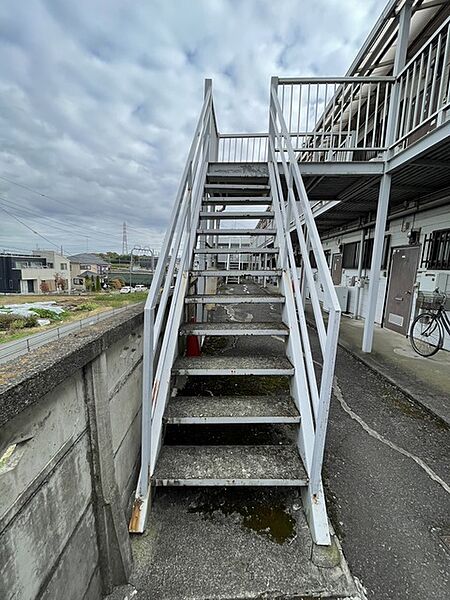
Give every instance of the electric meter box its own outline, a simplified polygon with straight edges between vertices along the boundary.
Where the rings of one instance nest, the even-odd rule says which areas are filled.
[[[437,288],[442,293],[450,294],[450,273],[444,272],[434,271],[436,272],[429,272],[421,274],[420,279],[420,288],[419,288],[421,292],[434,292]]]

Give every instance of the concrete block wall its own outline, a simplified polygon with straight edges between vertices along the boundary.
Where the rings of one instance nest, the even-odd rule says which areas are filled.
[[[0,599],[29,600],[36,599],[95,600],[110,592],[114,586],[125,582],[132,566],[127,525],[131,496],[137,480],[140,446],[140,413],[142,362],[142,306],[134,308],[84,331],[38,349],[14,363],[6,363],[0,367],[0,455],[15,443],[15,448],[9,458],[0,462]]]

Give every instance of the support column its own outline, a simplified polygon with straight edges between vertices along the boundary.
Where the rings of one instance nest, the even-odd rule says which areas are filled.
[[[384,236],[387,218],[391,185],[391,175],[385,174],[381,180],[378,201],[378,205],[372,257],[370,274],[369,289],[368,308],[365,321],[362,348],[363,352],[370,353],[372,349],[374,327],[377,301],[379,288],[380,274],[384,241]]]
[[[384,174],[381,180],[379,194],[374,242],[370,273],[368,310],[365,319],[362,351],[369,354],[372,349],[374,325],[379,284],[383,246],[388,212],[391,183],[391,175]],[[406,0],[399,14],[399,26],[393,70],[393,76],[397,76],[405,64],[407,52],[413,0]],[[393,86],[390,99],[386,133],[387,158],[390,152],[390,148],[395,140],[399,107],[399,84],[398,79]]]
[[[359,313],[359,307],[361,286],[362,268],[363,261],[364,255],[365,229],[362,229],[361,233],[360,242],[359,254],[358,259],[358,270],[357,275],[358,281],[358,285],[355,292],[355,305],[353,317],[354,319],[358,319]]]

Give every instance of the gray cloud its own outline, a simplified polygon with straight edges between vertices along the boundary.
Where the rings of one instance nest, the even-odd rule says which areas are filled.
[[[0,142],[1,175],[51,197],[43,197],[0,179],[0,205],[69,252],[92,250],[120,249],[122,221],[128,221],[130,242],[160,246],[202,99],[204,77],[212,77],[220,131],[261,131],[267,128],[268,87],[271,75],[340,75],[345,72],[384,4],[384,0],[315,0],[283,0],[274,3],[267,0],[142,0],[131,2],[124,0],[26,0],[3,0],[0,4]],[[28,248],[49,245],[1,211],[0,248]]]

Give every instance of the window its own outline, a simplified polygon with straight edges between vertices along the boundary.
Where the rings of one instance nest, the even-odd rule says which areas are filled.
[[[47,262],[47,265],[45,265],[49,268],[54,268],[54,266],[53,262]]]
[[[434,232],[425,236],[422,255],[421,266],[428,269],[441,270],[445,270],[450,269],[450,229],[432,231]]]
[[[343,256],[342,267],[348,269],[357,269],[359,257],[360,241],[346,244],[343,247]],[[367,269],[371,267],[371,263],[373,251],[373,238],[364,239],[364,244],[362,266],[363,268]],[[390,237],[388,234],[384,239],[383,253],[382,258],[381,269],[383,270],[387,268],[389,253]]]
[[[67,270],[67,263],[60,263],[60,270]]]
[[[87,264],[81,264],[80,267],[81,270],[91,270],[91,265]]]
[[[371,267],[371,263],[373,251],[373,245],[374,241],[372,237],[369,239],[365,239],[364,246],[363,264],[363,268],[369,269]],[[390,235],[386,235],[384,238],[383,250],[381,268],[383,270],[387,268],[389,256],[390,242]]]
[[[342,264],[343,268],[350,269],[354,269],[358,268],[358,259],[360,242],[353,242],[351,243],[344,244],[343,249],[343,253]]]
[[[317,269],[317,265],[315,257],[313,250],[311,250],[309,254],[309,258],[310,264],[312,269]]]

